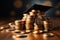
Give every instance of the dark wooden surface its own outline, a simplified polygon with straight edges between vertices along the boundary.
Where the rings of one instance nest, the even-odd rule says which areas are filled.
[[[43,35],[46,33],[42,34],[36,34],[30,33],[26,36],[28,37],[22,38],[12,38],[12,37],[14,33],[10,32],[6,32],[4,29],[1,33],[0,31],[0,40],[60,40],[60,30],[54,30],[49,32],[49,33],[53,33],[55,35],[53,37],[49,37],[43,38]]]

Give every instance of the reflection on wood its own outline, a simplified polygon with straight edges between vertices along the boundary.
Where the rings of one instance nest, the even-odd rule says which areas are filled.
[[[42,36],[46,33],[42,34],[38,34],[30,33],[26,36],[28,37],[22,38],[18,38],[14,39],[12,38],[12,34],[15,34],[11,32],[6,32],[5,30],[2,32],[0,32],[0,40],[25,40],[23,39],[27,40],[60,40],[60,30],[50,31],[55,34],[54,35],[53,37],[47,37],[49,36],[45,37],[44,35],[44,37]],[[45,38],[46,38],[47,39],[45,39]]]

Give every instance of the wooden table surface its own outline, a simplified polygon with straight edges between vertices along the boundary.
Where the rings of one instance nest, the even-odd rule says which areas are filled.
[[[22,38],[14,38],[12,37],[14,33],[9,31],[10,32],[6,32],[4,29],[1,33],[0,31],[0,40],[60,40],[60,30],[56,30],[50,31],[50,33],[54,33],[54,36],[52,37],[45,37],[44,39],[43,35],[46,33],[42,34],[36,34],[30,33],[26,36],[28,37]]]
[[[44,39],[43,35],[46,33],[42,34],[36,34],[30,33],[26,36],[28,37],[22,38],[12,38],[12,37],[14,33],[10,32],[11,31],[7,32],[4,30],[1,32],[0,30],[0,40],[60,40],[60,30],[53,30],[49,32],[54,34],[54,36],[52,37],[45,37]],[[0,25],[6,24],[7,23],[5,22],[9,23],[9,19],[8,22],[7,21],[7,20],[4,22],[2,22],[1,20]]]

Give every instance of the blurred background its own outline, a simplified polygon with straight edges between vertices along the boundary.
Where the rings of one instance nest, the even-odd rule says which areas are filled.
[[[55,11],[55,9],[59,11],[59,7],[58,7],[60,4],[60,0],[0,0],[1,5],[0,8],[1,8],[0,11],[0,20],[2,18],[6,18],[13,17],[20,18],[21,20],[22,15],[26,9],[27,9],[33,5],[34,4],[41,4],[49,6],[53,6],[55,8],[50,9],[52,10],[50,11],[49,9],[50,13],[49,11],[50,14],[48,15],[54,16],[52,14],[54,13],[51,14],[51,11],[53,11]]]
[[[53,6],[53,8],[52,8],[46,12],[46,15],[52,17],[50,18],[54,18],[58,17],[59,19],[60,15],[60,0],[0,0],[0,5],[1,3],[0,8],[0,20],[6,20],[11,19],[11,20],[15,19],[13,20],[17,19],[21,19],[25,10],[26,10],[34,4],[39,4],[49,6]]]

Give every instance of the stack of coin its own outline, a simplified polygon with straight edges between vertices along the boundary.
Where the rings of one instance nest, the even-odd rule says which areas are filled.
[[[16,26],[12,23],[10,23],[8,24],[10,28],[14,29],[15,27]]]
[[[31,17],[32,16],[28,15],[26,21],[26,29],[29,30],[29,29],[33,29],[33,25],[32,22]]]
[[[24,30],[26,29],[25,25],[28,14],[23,14],[23,16],[21,24]]]
[[[22,21],[26,21],[27,15],[29,14],[23,14],[23,16]]]
[[[34,30],[37,31],[39,30],[38,26],[35,22],[34,24]]]
[[[39,33],[39,29],[37,24],[35,22],[34,25],[34,32],[32,33]]]
[[[17,30],[21,30],[22,29],[21,22],[23,21],[19,20],[16,20],[15,23],[15,29]]]
[[[48,22],[47,21],[43,21],[44,25],[44,31],[47,32],[48,30]]]

